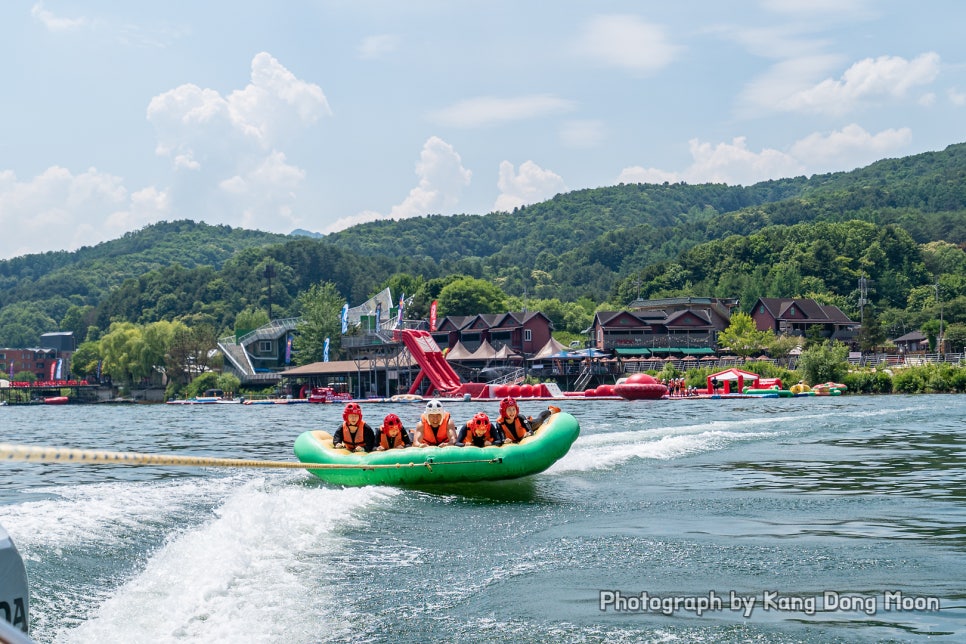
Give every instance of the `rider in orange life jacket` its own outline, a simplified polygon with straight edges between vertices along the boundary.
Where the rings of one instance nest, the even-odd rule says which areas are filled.
[[[440,401],[432,398],[427,404],[424,412],[414,431],[414,446],[419,447],[436,446],[441,447],[455,443],[455,424],[449,413],[445,412]]]
[[[375,450],[380,451],[407,447],[412,444],[412,440],[408,433],[405,429],[398,415],[391,413],[385,416],[383,423],[379,430]]]
[[[496,422],[507,443],[512,443],[520,442],[524,437],[532,434],[532,428],[529,420],[519,415],[519,408],[515,399],[508,397],[502,400],[500,404],[500,415]]]
[[[500,416],[497,420],[497,424],[507,443],[518,442],[535,432],[552,414],[560,412],[560,407],[550,406],[536,417],[525,418],[519,414],[519,406],[513,398],[507,397],[502,400],[500,406]]]
[[[463,446],[467,444],[471,444],[478,447],[483,447],[492,445],[499,446],[504,443],[504,438],[498,426],[490,421],[489,417],[485,413],[479,412],[473,418],[461,427],[458,433],[456,441],[456,446]]]
[[[359,404],[351,402],[344,407],[342,424],[333,436],[333,448],[344,448],[352,452],[371,452],[375,446],[375,434],[372,428],[362,420],[362,411]]]

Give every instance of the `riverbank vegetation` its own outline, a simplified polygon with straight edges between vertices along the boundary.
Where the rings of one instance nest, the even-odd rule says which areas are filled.
[[[509,212],[424,217],[366,223],[322,238],[292,237],[186,221],[162,222],[110,242],[72,252],[53,252],[0,261],[0,347],[36,347],[40,333],[53,330],[72,331],[82,344],[74,364],[77,370],[101,369],[119,380],[134,382],[192,359],[201,360],[198,343],[254,328],[259,319],[301,317],[319,308],[311,293],[343,301],[356,305],[388,286],[395,296],[407,295],[407,318],[426,318],[434,300],[440,316],[539,309],[552,320],[556,333],[565,340],[580,339],[596,311],[625,309],[633,300],[685,296],[738,298],[743,313],[760,297],[806,297],[837,306],[862,325],[861,350],[888,348],[889,339],[919,329],[927,336],[932,350],[961,351],[966,340],[966,143],[937,152],[881,161],[856,171],[764,182],[750,186],[666,184],[631,184],[576,191]],[[147,374],[139,363],[169,341],[176,351],[161,353]],[[123,348],[139,333],[144,335],[148,353],[128,354]],[[302,363],[321,359],[318,346],[307,346],[297,357]],[[774,357],[791,350],[776,338],[769,349]],[[941,386],[946,377],[928,377],[925,387]],[[915,387],[899,377],[899,387]]]

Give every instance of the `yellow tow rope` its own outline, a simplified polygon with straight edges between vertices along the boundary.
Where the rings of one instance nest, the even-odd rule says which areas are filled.
[[[0,460],[51,463],[184,466],[217,467],[311,469],[360,469],[365,470],[391,468],[425,467],[430,469],[434,466],[471,463],[502,463],[501,458],[468,461],[435,463],[430,460],[423,463],[395,464],[317,464],[313,463],[208,457],[146,454],[133,452],[122,452],[54,447],[31,446],[0,443]]]

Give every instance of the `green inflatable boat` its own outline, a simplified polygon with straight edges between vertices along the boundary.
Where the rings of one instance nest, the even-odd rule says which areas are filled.
[[[534,433],[519,443],[479,448],[474,446],[418,447],[366,453],[352,453],[344,449],[333,449],[330,433],[320,430],[304,432],[295,440],[294,453],[302,463],[320,465],[307,469],[326,482],[350,486],[376,485],[413,486],[432,484],[502,480],[522,477],[544,471],[567,453],[579,434],[579,423],[567,412],[558,412],[551,415]]]

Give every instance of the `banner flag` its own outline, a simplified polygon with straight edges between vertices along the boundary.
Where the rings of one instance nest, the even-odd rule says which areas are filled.
[[[376,331],[378,331],[381,327],[382,304],[381,302],[377,304],[375,311],[375,323]]]
[[[349,306],[347,302],[343,306],[341,312],[341,332],[343,335],[347,333],[348,327],[348,314]]]
[[[405,294],[403,293],[400,297],[398,309],[397,326],[402,326],[405,304]]]
[[[287,365],[291,363],[292,350],[293,344],[293,335],[289,334],[286,339],[285,358],[284,362]]]
[[[437,314],[437,300],[434,300],[431,305],[430,310],[430,331],[432,332],[436,330]]]
[[[323,362],[329,362],[330,338],[326,337],[324,342],[323,353]]]

